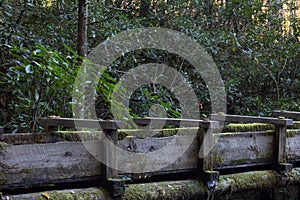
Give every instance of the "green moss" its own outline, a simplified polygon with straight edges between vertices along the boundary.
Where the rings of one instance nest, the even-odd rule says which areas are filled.
[[[129,136],[135,135],[139,135],[141,137],[151,137],[149,136],[158,137],[168,137],[176,135],[180,132],[184,132],[184,134],[193,134],[198,131],[199,128],[197,127],[191,127],[189,128],[176,128],[158,129],[154,129],[147,132],[146,131],[142,129],[138,129],[124,130],[122,129],[118,130],[118,139],[121,140]]]
[[[228,175],[221,176],[219,182],[218,187],[222,192],[233,193],[237,191],[254,190],[267,188],[271,186],[277,185],[280,181],[281,179],[280,175],[271,170],[269,171],[258,171]],[[228,191],[222,191],[222,189],[226,190]],[[227,190],[229,189],[230,191]]]
[[[25,200],[29,199],[40,200],[44,200],[48,199],[44,195],[49,196],[49,200],[73,200],[77,199],[88,200],[107,199],[111,199],[107,193],[104,189],[88,188],[90,189],[78,189],[70,190],[54,191],[50,191],[32,194],[27,194],[21,195],[17,197],[12,197],[12,199]]]
[[[289,129],[291,130],[287,130],[286,135],[287,138],[291,138],[295,137],[298,132],[300,132],[300,130],[293,130]]]
[[[51,135],[55,137],[59,138],[65,141],[86,141],[100,139],[101,135],[102,132],[100,131],[58,131],[56,132],[52,132]]]
[[[205,194],[207,189],[205,185],[203,185],[200,181],[194,180],[189,180],[185,181],[171,181],[151,183],[139,184],[133,184],[126,188],[126,200],[145,199],[167,200],[180,199],[200,199],[201,195]]]
[[[300,129],[300,121],[293,121],[293,125],[291,126],[289,126],[289,128],[294,129]]]
[[[213,167],[217,167],[222,166],[223,162],[224,162],[223,158],[217,151],[213,149],[210,153],[209,159],[210,157],[210,162],[211,162]]]
[[[256,123],[248,123],[244,124],[240,123],[238,124],[232,123],[227,125],[226,125],[223,130],[223,132],[246,132],[257,131],[274,130],[275,128],[276,127],[272,124]]]
[[[5,150],[7,145],[6,143],[0,142],[0,151]]]

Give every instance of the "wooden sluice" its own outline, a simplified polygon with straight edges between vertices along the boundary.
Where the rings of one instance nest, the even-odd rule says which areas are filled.
[[[292,119],[300,119],[300,113],[287,111],[274,111],[273,117],[261,117],[230,115],[212,115],[206,120],[148,118],[134,119],[135,123],[141,126],[146,126],[150,124],[164,124],[165,128],[158,131],[153,129],[157,134],[149,133],[145,134],[142,129],[124,130],[124,122],[116,121],[94,120],[62,118],[42,118],[39,123],[44,126],[46,131],[42,133],[29,134],[0,134],[0,185],[3,196],[8,195],[13,199],[32,199],[47,198],[46,193],[53,199],[60,199],[66,199],[72,196],[76,199],[110,199],[114,198],[135,199],[199,199],[203,198],[226,199],[238,199],[242,192],[252,191],[257,198],[283,199],[288,196],[298,200],[300,173],[300,124]],[[171,150],[168,155],[176,157],[178,153],[176,150],[186,143],[179,142],[188,136],[194,138],[184,153],[172,163],[162,163],[161,159],[149,163],[142,154],[153,153],[168,145]],[[104,136],[110,140],[116,147],[124,151],[128,151],[141,155],[140,165],[128,162],[128,158],[104,142]],[[86,144],[95,148],[106,165],[99,161],[98,157],[92,154]],[[157,167],[163,164],[164,168],[154,171],[147,171],[147,165]],[[129,169],[135,167],[134,172],[119,171],[120,166],[125,166]],[[54,131],[53,127],[68,127],[68,131]],[[224,127],[220,128],[219,123],[225,122]],[[29,193],[44,190],[39,193]]]

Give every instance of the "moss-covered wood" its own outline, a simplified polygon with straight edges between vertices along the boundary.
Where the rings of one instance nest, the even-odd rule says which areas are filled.
[[[36,193],[27,194],[10,196],[12,200],[44,200],[48,199],[53,200],[72,200],[76,199],[81,200],[107,200],[111,199],[111,198],[108,193],[108,192],[103,189],[99,188],[87,188],[85,189],[73,189],[57,191],[48,191]]]
[[[216,199],[234,199],[236,194],[241,196],[239,193],[247,191],[265,191],[276,188],[283,189],[298,184],[300,177],[300,168],[296,168],[286,175],[279,174],[278,172],[270,170],[266,171],[257,171],[233,174],[229,175],[222,175],[217,183],[215,187],[209,189],[206,184],[199,180],[190,180],[159,182],[149,183],[131,184],[127,185],[125,195],[122,199],[131,200],[147,199],[160,200],[176,200],[207,199],[208,196],[213,197]],[[52,191],[46,192],[51,197],[50,199],[106,199],[110,199],[105,190],[100,188],[90,188],[88,189],[82,189],[59,191]],[[43,199],[42,196],[43,192],[31,194],[10,196],[13,199],[23,200],[36,199]],[[243,198],[247,200],[247,197]]]
[[[5,135],[6,141],[10,141],[12,137],[19,143],[24,138],[26,145],[15,145],[3,143],[0,152],[0,182],[3,187],[12,187],[25,185],[46,184],[55,181],[68,182],[83,178],[87,181],[86,177],[92,178],[96,176],[101,176],[101,165],[99,161],[89,154],[84,145],[78,141],[78,133],[61,132],[48,135],[44,134],[38,135],[23,134],[18,137],[14,135]],[[231,167],[231,168],[248,165],[253,165],[273,162],[273,152],[274,131],[261,131],[257,132],[244,132],[224,133],[214,134],[214,138],[216,143],[206,160],[212,165],[212,169],[221,169]],[[188,149],[179,159],[156,172],[151,172],[142,176],[149,176],[179,172],[185,170],[197,170],[198,164],[199,141],[195,139]],[[162,148],[177,136],[169,136],[171,137],[149,138],[144,139],[133,137],[127,137],[119,142],[119,147],[127,151],[142,153],[154,152]],[[293,162],[300,159],[300,132],[296,130],[289,130],[287,136],[286,155],[289,162]],[[118,155],[119,159],[119,164],[131,165],[122,155]],[[91,133],[85,134],[87,140],[92,136],[99,136],[97,132]],[[147,163],[142,156],[141,161]],[[178,148],[175,143],[174,149]],[[40,144],[29,144],[35,142]],[[54,143],[46,143],[50,141]],[[67,142],[66,139],[71,140]],[[157,163],[150,163],[155,165]]]

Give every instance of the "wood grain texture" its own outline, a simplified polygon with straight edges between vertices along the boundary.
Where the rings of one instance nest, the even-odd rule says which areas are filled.
[[[267,163],[273,161],[273,150],[274,132],[261,131],[259,132],[253,132],[231,133],[227,133],[215,134],[214,137],[216,143],[213,149],[210,153],[209,158],[211,159],[212,165],[214,169],[220,169],[225,168],[228,166],[237,167],[241,165],[251,165],[261,163]]]
[[[300,130],[294,130],[291,135],[290,133],[286,139],[286,157],[288,161],[288,162],[292,162],[292,163],[296,161],[300,161]]]
[[[300,112],[291,111],[279,110],[274,110],[272,114],[275,117],[284,117],[294,119],[300,119]]]
[[[224,121],[230,122],[249,123],[264,123],[268,124],[287,125],[291,125],[293,124],[293,120],[291,119],[281,119],[269,117],[262,117],[248,116],[234,115],[230,115],[226,114],[222,115],[217,114],[213,114],[209,116],[211,120]]]
[[[31,136],[25,134],[19,137],[30,138],[42,142],[39,144],[31,144],[27,141],[23,144],[16,145],[8,144],[4,144],[0,151],[0,183],[2,188],[6,188],[20,186],[20,187],[57,182],[71,182],[83,180],[87,180],[103,175],[101,169],[101,163],[97,160],[87,151],[85,146],[80,141],[69,141],[46,143],[44,142],[49,140],[46,135],[41,135],[40,140],[36,139],[37,135]],[[228,133],[220,133],[212,135],[216,143],[214,147],[207,158],[211,164],[212,168],[218,170],[225,169],[229,167],[235,168],[247,165],[255,165],[274,162],[274,147],[275,135],[274,131],[260,131],[256,132]],[[126,137],[124,140],[118,141],[118,148],[135,153],[154,153],[169,144],[170,155],[177,156],[180,145],[185,144],[178,138],[186,136],[181,135],[159,138],[147,138],[143,139],[134,137]],[[188,148],[178,159],[171,163],[165,163],[166,165],[158,171],[149,173],[150,176],[164,174],[170,174],[187,170],[198,170],[200,142],[196,137]],[[286,156],[289,162],[300,161],[300,131],[294,129],[293,132],[288,134],[286,141]],[[124,158],[122,154],[118,154],[118,165],[128,165],[129,168],[134,163],[128,162],[128,158]],[[137,162],[143,167],[143,163],[154,166],[162,164],[158,157],[153,163],[146,162],[141,155],[141,160]],[[99,141],[89,142],[90,146],[101,147]],[[15,139],[17,135],[5,135],[6,141],[10,141],[10,137]]]
[[[88,179],[101,174],[101,164],[93,157],[89,153],[81,142],[59,142],[57,143],[36,144],[28,145],[5,145],[4,149],[0,151],[0,182],[1,188],[9,188],[30,186],[34,185],[64,182],[71,182],[83,180],[88,180]]]
[[[142,171],[146,167],[143,165],[150,165],[154,169],[158,168],[158,166],[165,166],[158,171],[152,172],[151,171],[150,175],[155,175],[164,174],[168,172],[181,171],[185,170],[196,169],[198,164],[199,144],[197,137],[191,138],[186,138],[186,136],[171,136],[173,137],[155,138],[149,138],[141,139],[133,137],[124,139],[118,143],[119,147],[127,151],[135,153],[142,153],[137,161],[135,157],[126,157],[123,155],[118,155],[119,165],[127,165],[128,169],[135,167],[137,171]],[[180,157],[172,163],[167,162],[169,157],[165,159],[162,156]],[[191,142],[188,147],[183,146],[190,142]],[[151,162],[147,160],[149,155],[151,158]],[[166,154],[160,152],[161,150],[166,152]],[[128,160],[132,160],[132,162],[128,162]],[[180,150],[185,149],[185,152]],[[139,165],[136,164],[139,163]]]
[[[60,126],[72,128],[80,128],[107,129],[111,129],[113,130],[125,128],[125,122],[121,121],[111,120],[101,120],[85,119],[65,118],[56,118],[40,118],[40,124],[46,127],[49,126]],[[187,119],[165,118],[136,118],[132,120],[138,125],[145,125],[154,124],[171,125],[185,127],[192,127],[213,128],[218,128],[220,124],[216,121],[208,121],[193,119]]]

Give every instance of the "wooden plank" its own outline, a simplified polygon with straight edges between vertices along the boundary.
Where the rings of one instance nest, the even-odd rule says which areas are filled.
[[[274,110],[272,114],[275,117],[284,117],[294,119],[300,119],[300,112],[291,111],[281,110]]]
[[[85,180],[93,180],[95,176],[101,175],[101,163],[96,160],[86,149],[82,142],[59,142],[57,143],[34,144],[30,145],[11,145],[7,144],[0,152],[0,184],[2,189],[6,188],[27,187],[33,186],[33,185],[57,183],[65,183]]]
[[[199,143],[197,137],[194,137],[191,144],[186,148],[184,152],[182,152],[179,150],[186,147],[182,146],[187,142],[190,142],[192,136],[175,136],[159,138],[154,138],[148,137],[144,139],[133,137],[128,137],[123,140],[118,142],[118,145],[121,149],[132,152],[136,154],[143,153],[136,157],[120,154],[118,156],[118,165],[120,165],[127,169],[131,169],[138,172],[144,176],[150,176],[171,173],[176,172],[180,172],[186,170],[197,169],[198,165]],[[148,173],[144,170],[147,168],[156,169],[160,166],[165,166],[156,171]],[[155,154],[159,151],[163,149],[169,154]],[[174,158],[180,157],[172,162],[168,162],[168,158]],[[170,156],[165,159],[163,157],[159,157],[159,155]],[[151,156],[151,162],[149,161],[147,156]],[[182,153],[182,156],[178,156],[179,153]],[[129,163],[128,160],[132,160]]]
[[[300,130],[291,130],[288,133],[286,140],[286,155],[288,162],[300,161]]]
[[[209,157],[212,163],[213,169],[225,169],[229,167],[236,168],[240,166],[243,167],[248,166],[252,166],[260,164],[269,163],[273,162],[273,152],[274,132],[262,131],[257,132],[252,132],[230,133],[224,133],[214,134],[214,139],[216,143],[212,151],[210,152]]]
[[[137,118],[133,119],[136,124],[141,125],[146,125],[150,124],[150,122],[154,124],[158,124],[169,125],[185,127],[193,127],[212,128],[218,128],[219,126],[219,122],[215,121],[209,121],[193,119],[188,119],[170,118],[152,118],[148,117],[146,118]]]
[[[73,128],[90,128],[99,129],[100,127],[103,129],[120,129],[125,128],[124,124],[125,123],[121,121],[107,120],[98,120],[86,119],[64,118],[41,118],[40,120],[40,124],[44,126],[61,126]],[[165,118],[136,118],[132,120],[138,125],[147,125],[151,123],[155,124],[170,125],[186,127],[200,127],[198,126],[205,128],[218,128],[219,124],[217,121],[208,121],[192,119],[187,119]]]
[[[269,124],[288,125],[293,125],[293,120],[291,119],[282,119],[267,117],[260,117],[250,116],[232,115],[225,114],[223,115],[215,114],[211,114],[210,117],[211,120],[224,121],[230,122],[247,123],[264,123]]]
[[[39,122],[40,122],[41,125],[46,126],[60,126],[72,128],[83,128],[102,129],[115,130],[120,128],[124,128],[122,125],[123,123],[119,121],[107,120],[101,120],[85,119],[65,118],[41,118]]]

